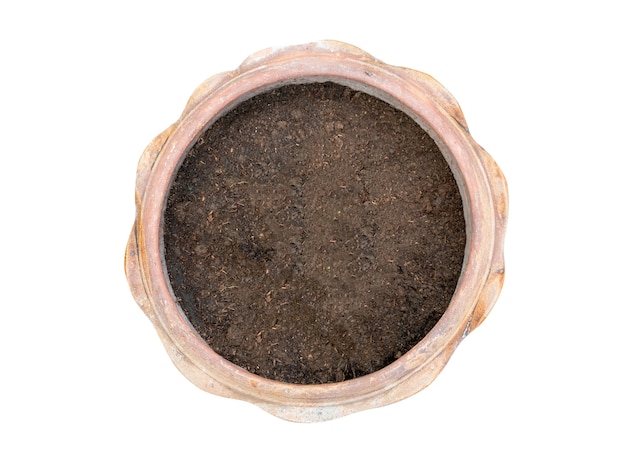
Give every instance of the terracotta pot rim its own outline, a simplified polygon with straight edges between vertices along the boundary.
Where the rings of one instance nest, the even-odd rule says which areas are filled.
[[[384,64],[356,48],[338,42],[322,42],[286,48],[262,51],[247,59],[237,71],[214,76],[214,84],[196,92],[156,157],[138,207],[137,243],[144,246],[142,261],[155,320],[176,349],[171,353],[189,361],[196,368],[233,392],[233,396],[249,400],[262,406],[289,407],[339,406],[369,399],[375,401],[384,394],[392,393],[394,387],[422,373],[417,389],[400,391],[391,401],[400,399],[420,390],[436,377],[458,344],[468,332],[482,320],[472,321],[475,310],[491,271],[498,238],[496,216],[499,208],[495,204],[481,149],[470,136],[458,104],[443,87],[423,73]],[[404,111],[432,136],[452,170],[462,195],[466,223],[467,241],[461,276],[447,310],[432,330],[415,346],[393,363],[371,374],[343,382],[311,385],[290,384],[260,377],[228,361],[213,351],[195,331],[176,302],[168,277],[163,251],[163,216],[169,189],[179,167],[196,139],[218,118],[245,100],[283,84],[330,81],[366,92]]]

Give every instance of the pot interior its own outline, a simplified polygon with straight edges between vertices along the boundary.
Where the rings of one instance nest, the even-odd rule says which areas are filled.
[[[336,82],[285,84],[242,101],[211,124],[191,148],[178,169],[167,198],[163,222],[163,245],[167,272],[176,301],[196,332],[213,350],[231,362],[259,376],[288,383],[311,384],[339,382],[370,374],[392,363],[419,342],[444,314],[457,287],[464,259],[466,228],[460,191],[451,170],[434,140],[411,117],[376,97]]]

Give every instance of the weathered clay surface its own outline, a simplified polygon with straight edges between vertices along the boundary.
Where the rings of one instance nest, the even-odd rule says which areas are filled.
[[[407,397],[426,387],[441,371],[460,341],[485,319],[498,297],[504,278],[503,244],[508,208],[507,182],[495,162],[470,136],[462,111],[450,93],[431,77],[418,71],[386,65],[355,47],[334,40],[262,51],[251,56],[235,71],[217,74],[196,89],[178,121],[154,139],[145,150],[138,165],[136,191],[137,217],[126,249],[125,262],[126,273],[133,296],[155,327],[173,362],[188,379],[202,389],[217,395],[245,400],[256,404],[276,416],[293,421],[320,421],[339,417],[357,411],[386,405]],[[191,145],[214,120],[235,104],[274,87],[294,82],[335,81],[374,95],[407,113],[434,138],[455,175],[463,198],[467,229],[466,257],[458,287],[447,311],[427,336],[394,363],[372,374],[345,382],[320,385],[295,385],[268,380],[245,371],[216,354],[193,330],[178,308],[170,287],[161,252],[161,230],[162,214],[169,187],[178,165]]]

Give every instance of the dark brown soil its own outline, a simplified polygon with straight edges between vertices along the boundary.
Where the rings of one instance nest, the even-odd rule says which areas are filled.
[[[454,177],[433,140],[410,117],[373,97],[335,83],[286,86],[251,98],[217,121],[196,143],[179,170],[168,199],[164,227],[164,244],[171,285],[179,303],[194,328],[219,355],[257,375],[285,382],[303,384],[338,382],[374,372],[393,362],[424,337],[444,313],[455,290],[463,260],[466,235],[461,199]]]

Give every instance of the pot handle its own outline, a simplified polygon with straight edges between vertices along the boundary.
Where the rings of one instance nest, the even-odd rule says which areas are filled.
[[[474,329],[482,323],[493,307],[500,293],[504,280],[505,273],[504,254],[504,237],[508,216],[508,186],[503,173],[491,156],[481,147],[477,144],[476,149],[488,176],[494,208],[495,221],[494,232],[494,247],[490,271],[473,313],[468,332]]]
[[[140,260],[140,252],[137,239],[138,233],[137,222],[135,222],[128,241],[124,258],[124,264],[125,272],[133,297],[142,310],[148,315],[152,312],[149,294],[145,283],[143,274],[141,270]]]
[[[125,273],[134,299],[146,314],[151,313],[151,306],[147,287],[144,283],[144,274],[142,273],[139,243],[140,230],[139,232],[142,201],[152,168],[162,149],[174,128],[177,124],[173,124],[168,128],[153,139],[145,149],[140,158],[137,168],[135,190],[136,218],[127,245],[124,258],[124,263]]]
[[[136,178],[136,183],[135,187],[136,191],[136,199],[137,211],[140,212],[141,204],[147,183],[153,166],[160,153],[177,124],[175,123],[168,128],[153,139],[143,152],[140,158],[137,169]]]

